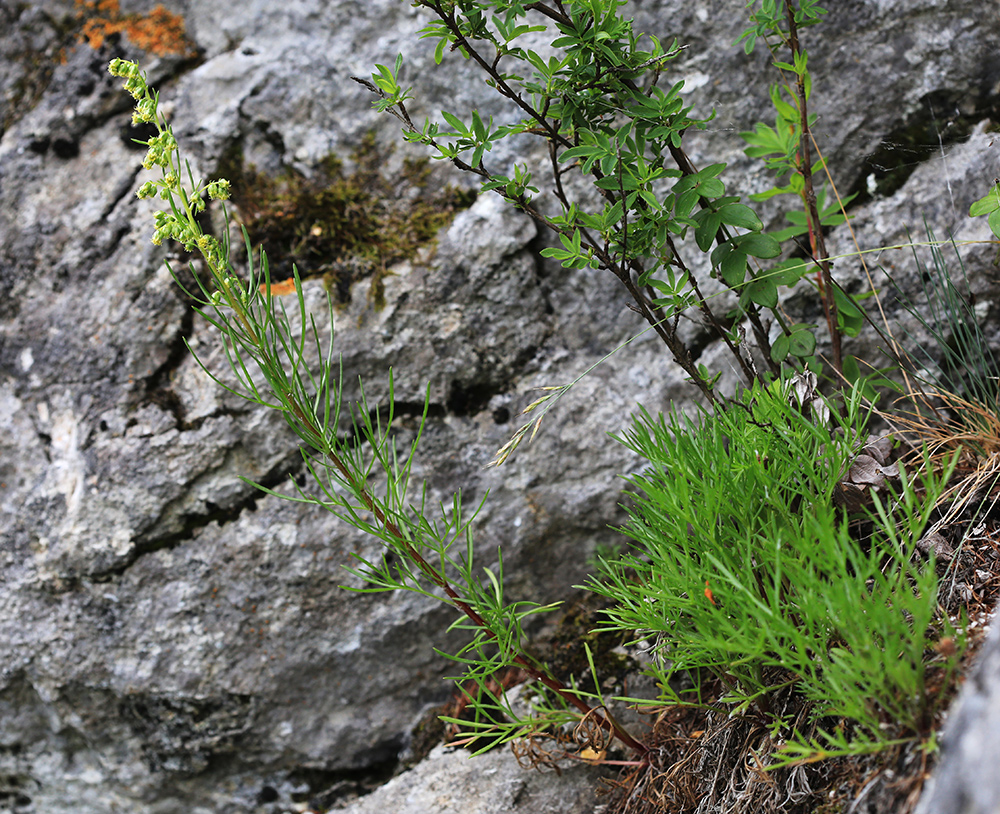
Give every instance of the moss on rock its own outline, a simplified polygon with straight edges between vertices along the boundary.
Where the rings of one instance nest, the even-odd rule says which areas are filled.
[[[432,189],[428,161],[404,160],[402,173],[387,178],[383,169],[390,154],[377,146],[373,134],[368,134],[351,156],[352,171],[347,172],[341,159],[334,154],[323,159],[311,179],[290,169],[275,178],[244,164],[238,152],[224,162],[219,174],[232,180],[232,201],[253,245],[264,247],[274,281],[291,278],[293,263],[302,277],[322,277],[339,303],[349,302],[351,287],[358,279],[370,279],[368,299],[377,308],[384,306],[384,279],[393,264],[411,258],[462,210],[474,201],[477,194],[452,188]]]

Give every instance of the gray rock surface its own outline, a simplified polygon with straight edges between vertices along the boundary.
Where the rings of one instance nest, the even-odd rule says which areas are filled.
[[[110,41],[100,53],[65,39],[75,12],[70,0],[18,4],[0,2],[0,812],[275,813],[349,778],[391,770],[416,718],[450,692],[432,646],[446,646],[450,613],[419,597],[348,594],[342,566],[353,551],[372,556],[376,549],[320,511],[261,495],[238,479],[242,474],[286,493],[302,469],[291,435],[278,417],[232,398],[209,381],[188,353],[185,339],[216,372],[226,369],[215,335],[191,312],[163,266],[164,252],[149,244],[151,206],[134,198],[142,155],[130,142],[128,100],[104,68],[122,49],[148,67],[196,172],[209,173],[234,146],[260,169],[310,171],[331,151],[346,158],[369,130],[383,148],[400,141],[395,121],[372,112],[367,92],[348,78],[404,52],[415,118],[469,105],[502,117],[504,110],[457,57],[435,69],[429,46],[413,36],[427,18],[399,0],[243,3],[236,15],[212,0],[170,1],[202,53],[199,60],[157,59]],[[588,552],[614,540],[620,474],[636,463],[605,434],[622,430],[637,401],[654,410],[695,396],[648,334],[591,374],[549,416],[537,441],[500,471],[482,468],[517,425],[512,417],[542,385],[566,383],[641,328],[613,281],[547,264],[534,223],[481,196],[419,259],[394,267],[381,312],[368,306],[363,282],[337,318],[336,340],[349,382],[362,374],[370,394],[382,394],[392,365],[400,405],[419,403],[428,382],[433,410],[418,468],[441,500],[460,487],[469,506],[491,490],[477,524],[478,552],[489,565],[502,545],[512,595],[550,601],[564,596],[583,575]],[[966,144],[946,143],[955,130],[996,118],[1000,95],[1000,26],[992,3],[861,0],[835,7],[822,27],[807,32],[821,144],[843,188],[878,175],[881,142],[907,155],[903,167],[915,170],[903,187],[860,207],[854,225],[865,249],[902,241],[925,217],[938,234],[983,240],[987,227],[964,216],[1000,170],[1000,147],[982,125]],[[696,162],[731,161],[725,179],[743,194],[769,186],[766,174],[745,159],[735,134],[767,115],[767,60],[731,47],[743,25],[729,3],[636,1],[637,28],[688,45],[676,74],[687,80],[696,109],[719,111],[706,132],[690,134]],[[974,284],[997,326],[991,247],[971,246],[963,251]],[[539,155],[537,146],[521,141],[490,155],[497,166]],[[890,259],[902,287],[916,285],[906,254]],[[919,335],[903,311],[889,303],[891,321]],[[390,174],[413,152],[401,146],[386,163]],[[815,321],[816,303],[802,294],[797,307]],[[721,365],[721,351],[709,344],[700,361]],[[320,282],[306,288],[312,306],[321,304]],[[439,167],[435,183],[463,182]],[[831,237],[835,246],[850,245],[842,228]]]
[[[916,810],[916,814],[994,814],[1000,810],[1000,786],[997,782],[997,767],[1000,763],[1000,642],[1000,629],[994,624],[978,658],[978,662],[967,677],[961,692],[950,713],[942,735],[942,752],[938,769],[925,791]]]
[[[581,812],[600,812],[604,808],[594,795],[595,770],[587,766],[574,766],[559,773],[528,771],[520,768],[508,750],[501,749],[470,759],[467,753],[438,746],[415,768],[395,778],[375,791],[342,809],[347,814],[422,814],[433,811],[442,814],[505,814],[516,810],[543,814],[577,814]]]

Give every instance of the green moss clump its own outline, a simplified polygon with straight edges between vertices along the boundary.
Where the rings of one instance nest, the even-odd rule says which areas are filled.
[[[274,281],[291,278],[293,263],[302,277],[321,277],[340,304],[349,301],[351,287],[358,279],[371,279],[368,300],[378,309],[384,305],[384,279],[391,265],[410,258],[462,209],[471,205],[477,195],[450,187],[434,192],[428,188],[430,169],[428,160],[406,161],[398,177],[386,178],[382,170],[389,154],[377,147],[373,133],[368,135],[351,157],[355,169],[347,175],[340,159],[332,154],[322,161],[312,179],[290,170],[277,177],[267,176],[252,166],[244,166],[239,156],[231,156],[220,173],[232,181],[232,201],[253,245],[261,245],[267,254]]]

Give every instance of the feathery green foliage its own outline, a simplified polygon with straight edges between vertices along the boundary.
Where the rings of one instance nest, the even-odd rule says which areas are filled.
[[[354,527],[381,540],[386,552],[375,561],[359,557],[349,570],[368,584],[367,591],[409,590],[448,603],[461,614],[454,626],[470,632],[469,643],[456,653],[441,653],[464,666],[462,682],[471,681],[480,687],[481,704],[491,706],[489,680],[494,672],[515,665],[547,689],[548,704],[536,712],[519,713],[502,699],[506,719],[492,725],[484,744],[503,743],[524,731],[539,731],[562,721],[570,708],[641,755],[648,750],[606,712],[590,706],[587,694],[557,680],[524,649],[523,620],[556,606],[525,602],[506,603],[503,597],[503,559],[495,569],[475,567],[470,524],[476,513],[465,514],[458,492],[450,505],[430,506],[425,487],[417,503],[412,503],[411,470],[423,423],[406,453],[400,453],[391,434],[393,394],[390,371],[387,418],[366,401],[363,384],[358,404],[344,405],[340,366],[334,360],[332,344],[324,347],[320,331],[307,306],[299,277],[295,269],[296,308],[289,312],[280,297],[274,297],[266,254],[261,253],[256,264],[249,244],[247,280],[240,280],[230,259],[229,244],[203,234],[196,215],[206,207],[205,195],[225,199],[229,182],[198,183],[179,157],[176,139],[158,109],[158,99],[136,64],[118,59],[111,63],[110,72],[126,80],[125,87],[135,97],[138,120],[155,125],[159,133],[148,141],[147,168],[161,167],[161,180],[146,182],[138,192],[140,198],[160,197],[168,207],[155,215],[154,244],[168,237],[201,254],[209,272],[207,281],[192,269],[200,291],[188,292],[200,314],[221,333],[234,384],[203,368],[223,388],[247,400],[279,411],[301,440],[303,457],[317,491],[296,486],[298,495],[284,495],[259,487],[270,494],[323,507]],[[354,431],[344,438],[340,422],[349,419]],[[328,296],[326,316],[332,326],[332,305]],[[189,182],[181,181],[183,165]]]
[[[768,388],[757,387],[726,411],[654,418],[644,411],[621,441],[651,463],[646,471],[628,479],[634,492],[626,534],[633,542],[631,553],[608,561],[587,587],[613,601],[606,628],[638,633],[652,644],[660,702],[727,705],[771,715],[770,697],[789,685],[810,702],[813,720],[831,715],[856,723],[869,741],[884,742],[890,734],[925,732],[931,706],[924,679],[926,655],[940,636],[954,633],[938,614],[935,563],[914,561],[914,551],[944,480],[929,476],[920,499],[903,474],[898,492],[874,497],[874,508],[852,519],[837,501],[839,483],[864,443],[866,418],[858,388],[847,404],[844,419],[818,399],[812,408],[801,405],[789,386],[776,383]],[[727,689],[722,698],[706,699],[699,684],[707,670]],[[680,676],[695,679],[693,689],[677,689]],[[859,538],[857,525],[862,520],[872,531]]]

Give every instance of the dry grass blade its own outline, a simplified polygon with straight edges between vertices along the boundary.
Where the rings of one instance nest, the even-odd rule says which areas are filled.
[[[909,400],[917,406],[915,411],[883,416],[912,447],[906,462],[921,466],[925,457],[933,466],[943,466],[947,459],[958,453],[959,458],[954,479],[938,500],[938,506],[949,506],[940,519],[927,531],[929,535],[954,522],[977,501],[981,503],[991,500],[990,509],[1000,496],[996,487],[1000,481],[1000,415],[982,404],[945,392],[910,394]]]

